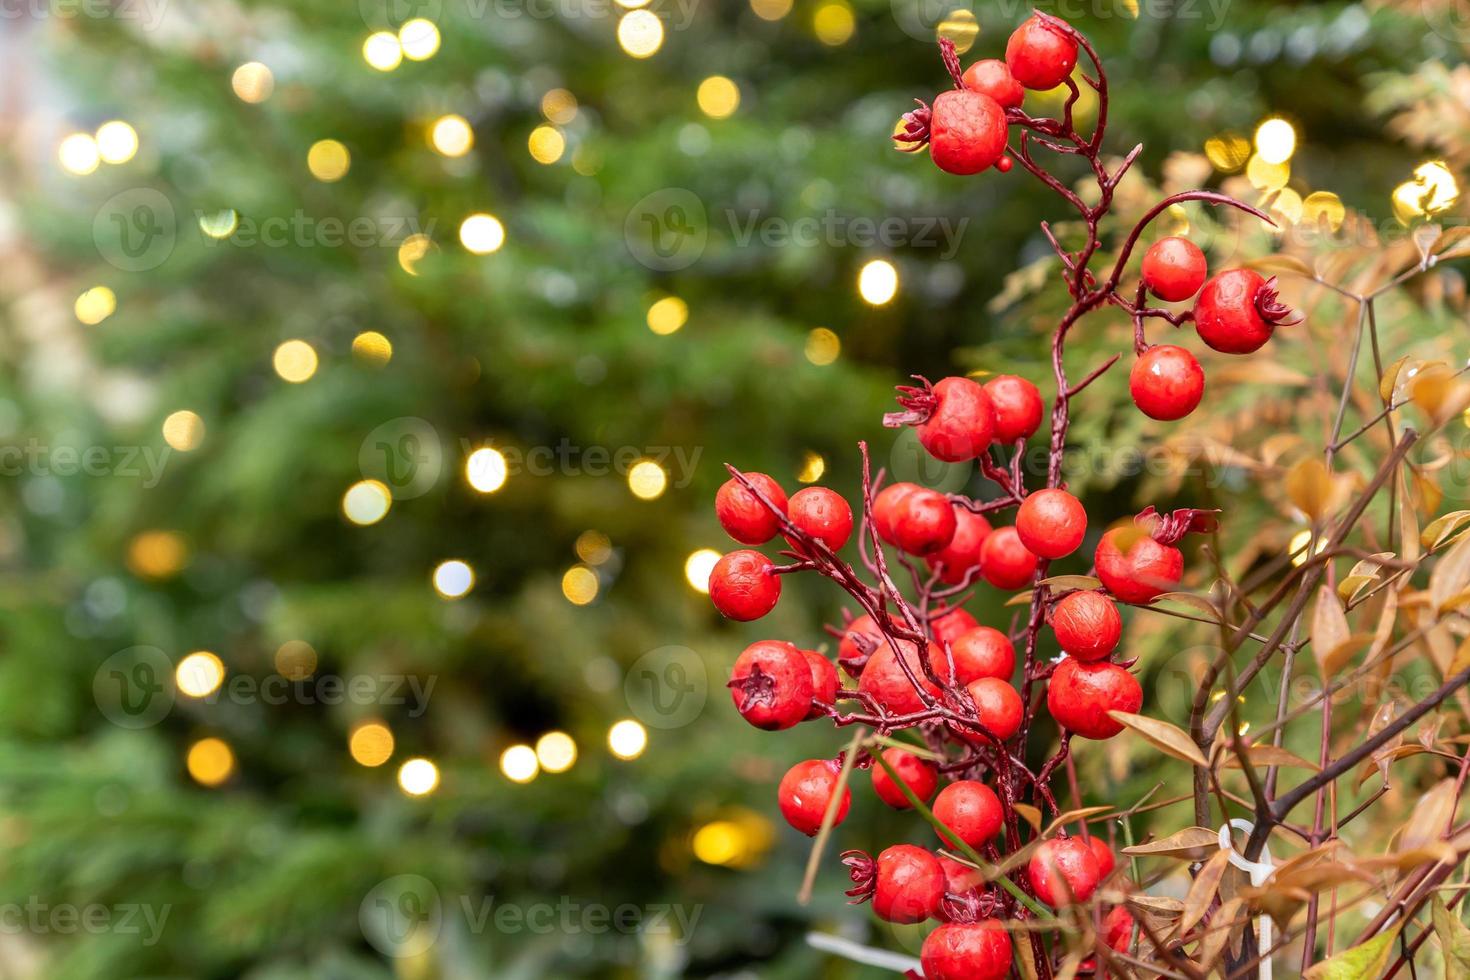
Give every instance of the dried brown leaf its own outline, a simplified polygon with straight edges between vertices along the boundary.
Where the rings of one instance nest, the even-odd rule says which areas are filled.
[[[1206,769],[1209,764],[1194,741],[1181,729],[1162,720],[1110,709],[1108,715],[1123,726],[1135,732],[1164,753]]]

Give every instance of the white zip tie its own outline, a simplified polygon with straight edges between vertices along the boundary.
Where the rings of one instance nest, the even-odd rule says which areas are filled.
[[[1262,848],[1261,861],[1250,861],[1234,849],[1230,831],[1232,827],[1249,836],[1256,829],[1252,822],[1237,818],[1230,820],[1220,828],[1218,838],[1220,849],[1228,853],[1230,864],[1246,872],[1253,887],[1261,887],[1275,870],[1268,844]],[[1269,951],[1273,943],[1273,924],[1269,916],[1262,917],[1259,928],[1259,945],[1261,954],[1260,973],[1261,980],[1272,980],[1272,962]]]

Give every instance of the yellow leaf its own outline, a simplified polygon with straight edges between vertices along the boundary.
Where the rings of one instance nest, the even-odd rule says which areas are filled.
[[[1326,511],[1332,496],[1332,483],[1330,474],[1323,462],[1315,457],[1307,457],[1295,463],[1286,475],[1286,489],[1289,498],[1298,509],[1314,520],[1321,518]]]
[[[1396,360],[1385,369],[1381,379],[1379,392],[1382,400],[1386,405],[1392,403],[1399,373],[1410,358],[1406,355]]]
[[[1075,590],[1095,590],[1101,586],[1101,582],[1095,577],[1082,575],[1058,575],[1041,580],[1038,584],[1048,586],[1055,592]]]
[[[1434,930],[1440,941],[1441,950],[1445,960],[1445,980],[1465,980],[1470,977],[1470,931],[1456,913],[1452,913],[1441,897],[1437,893],[1432,899],[1431,914]]]
[[[1350,639],[1351,632],[1342,604],[1334,592],[1325,585],[1318,588],[1312,620],[1310,637],[1314,655],[1324,676],[1331,678],[1329,667],[1338,648]]]
[[[1397,926],[1372,938],[1365,943],[1332,957],[1309,968],[1304,975],[1305,980],[1377,980],[1382,975],[1399,930]]]
[[[1161,720],[1111,709],[1108,714],[1112,719],[1140,735],[1152,745],[1169,755],[1203,768],[1208,768],[1208,762],[1192,739],[1182,729]]]
[[[1199,860],[1211,853],[1220,849],[1218,831],[1200,827],[1189,827],[1162,839],[1124,848],[1122,853],[1137,856],[1165,856]]]
[[[1430,552],[1437,550],[1446,540],[1467,523],[1470,523],[1470,510],[1460,510],[1443,515],[1426,526],[1421,535],[1421,544]]]
[[[1178,933],[1182,935],[1188,932],[1206,913],[1214,900],[1229,860],[1230,852],[1219,850],[1200,869],[1191,885],[1184,901],[1184,908],[1178,927]]]
[[[1444,609],[1448,603],[1470,587],[1470,537],[1459,541],[1439,558],[1430,576],[1429,590],[1432,607],[1436,610]]]
[[[1318,765],[1296,755],[1285,748],[1269,744],[1247,744],[1245,748],[1249,763],[1253,768],[1272,766],[1307,769],[1315,771],[1320,769]],[[1223,750],[1225,754],[1224,768],[1235,769],[1243,768],[1240,757],[1227,747]]]

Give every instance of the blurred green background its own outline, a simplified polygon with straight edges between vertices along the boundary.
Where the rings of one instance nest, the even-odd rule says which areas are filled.
[[[815,647],[840,610],[835,589],[797,580],[765,622],[723,623],[697,588],[724,540],[709,506],[728,461],[780,479],[856,489],[861,438],[899,475],[960,487],[970,474],[925,470],[909,442],[878,426],[894,385],[910,375],[1002,370],[1048,380],[1042,334],[1061,297],[1035,290],[1054,269],[1037,221],[1066,219],[1060,204],[1022,171],[956,179],[888,142],[899,114],[948,85],[933,44],[940,25],[973,57],[996,56],[1030,4],[917,0],[684,0],[633,7],[607,0],[29,3],[0,18],[0,467],[0,907],[0,978],[854,977],[892,975],[815,951],[803,939],[813,929],[914,956],[920,937],[845,906],[834,851],[808,907],[794,899],[809,845],[776,814],[773,784],[793,761],[836,753],[846,736],[819,725],[776,737],[752,731],[728,706],[722,680],[744,644],[771,635]],[[1090,2],[1051,7],[1090,34],[1111,72],[1111,151],[1147,144],[1119,208],[1139,214],[1157,187],[1233,184],[1288,218],[1347,207],[1370,229],[1401,230],[1390,196],[1425,159],[1465,162],[1464,31],[1452,3]],[[1082,448],[1134,447],[1159,435],[1128,408],[1121,371],[1090,391],[1073,436]],[[1108,514],[1170,503],[1180,481],[1090,465],[1071,477]],[[882,810],[861,779],[841,847],[928,839],[919,822]],[[1286,118],[1298,138],[1288,175],[1242,178],[1253,132],[1269,116]],[[1262,229],[1192,211],[1170,217],[1205,234],[1216,261],[1280,246]],[[1153,785],[1120,747],[1087,746],[1082,770],[1125,801]],[[1126,348],[1127,326],[1106,317],[1076,345],[1080,365]],[[1142,656],[1190,642],[1154,629],[1130,640]],[[1006,623],[1003,597],[988,592],[969,604],[983,622]],[[1256,398],[1222,383],[1221,403],[1246,411]]]

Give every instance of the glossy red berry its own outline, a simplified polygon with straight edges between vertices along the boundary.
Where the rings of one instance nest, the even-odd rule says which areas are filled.
[[[1054,607],[1051,614],[1051,626],[1063,651],[1082,661],[1093,661],[1107,658],[1119,644],[1122,631],[1122,620],[1116,605],[1111,599],[1093,591],[1078,591],[1063,597]]]
[[[1030,584],[1038,564],[1038,556],[1023,545],[1015,527],[1003,527],[996,530],[984,540],[981,553],[981,576],[994,587],[1008,591],[1022,588]]]
[[[937,856],[946,878],[946,892],[951,895],[963,895],[984,888],[986,884],[983,871],[942,855]],[[942,903],[939,918],[943,921],[950,921]]]
[[[986,383],[984,387],[991,400],[995,417],[995,437],[997,441],[1007,444],[1029,437],[1039,428],[1044,412],[1044,406],[1039,389],[1026,379],[1010,375],[999,375]]]
[[[1139,681],[1124,668],[1108,662],[1085,663],[1067,656],[1057,666],[1049,682],[1047,694],[1048,710],[1060,726],[1084,738],[1099,740],[1110,738],[1122,731],[1122,725],[1107,715],[1110,710],[1136,714],[1142,705],[1143,697]]]
[[[940,925],[925,940],[921,949],[921,966],[926,980],[1002,980],[1010,974],[1012,962],[1012,940],[1002,925],[993,918],[976,922],[953,922]]]
[[[934,162],[941,170],[958,175],[970,175],[982,172],[997,163],[1004,154],[1008,135],[1004,109],[991,96],[967,89],[956,89],[943,92],[934,99],[929,127],[929,147]]]
[[[991,97],[1003,108],[1019,108],[1024,100],[1024,89],[1015,79],[1004,61],[997,59],[985,59],[976,62],[966,69],[962,77],[966,88]]]
[[[897,923],[916,923],[932,917],[938,912],[944,894],[945,876],[936,856],[925,849],[913,845],[899,844],[885,849],[877,858],[873,884],[872,901],[875,913],[886,921]]]
[[[835,666],[828,658],[812,650],[801,650],[811,669],[814,700],[822,705],[832,706],[835,702],[835,695],[840,686],[840,682]],[[826,712],[815,703],[805,717],[812,719],[826,716]]]
[[[1054,908],[1059,908],[1075,903],[1085,902],[1096,889],[1101,879],[1096,859],[1088,845],[1078,838],[1053,838],[1038,846],[1028,865],[1028,878],[1038,899]]]
[[[717,562],[710,575],[709,594],[716,608],[727,618],[738,621],[750,621],[761,618],[773,609],[779,599],[781,588],[780,577],[773,572],[774,563],[763,554],[748,549],[727,553]]]
[[[787,507],[788,516],[793,525],[810,536],[822,541],[833,552],[839,551],[849,539],[853,526],[853,515],[850,505],[843,497],[831,490],[823,487],[806,487],[792,496]]]
[[[1043,558],[1058,559],[1069,555],[1081,545],[1087,529],[1087,514],[1080,501],[1065,490],[1050,488],[1037,491],[1027,496],[1017,511],[1016,530],[1025,549]]]
[[[1136,406],[1148,417],[1162,421],[1174,421],[1188,416],[1202,401],[1205,385],[1205,374],[1197,359],[1186,349],[1172,345],[1155,345],[1138,357],[1130,373],[1130,394]]]
[[[805,656],[793,645],[784,641],[764,640],[751,644],[737,658],[728,683],[736,709],[753,726],[767,730],[788,729],[806,718],[812,706],[813,690],[812,668]]]
[[[987,451],[994,438],[995,422],[993,406],[983,386],[966,377],[947,377],[932,386],[922,378],[920,386],[900,386],[898,400],[903,410],[885,415],[884,424],[889,427],[914,426],[921,446],[937,459],[948,462],[959,462],[973,459]]]
[[[1185,238],[1175,236],[1158,240],[1146,252],[1142,262],[1142,279],[1148,290],[1165,302],[1180,302],[1193,297],[1205,282],[1207,275],[1207,259],[1197,245]]]
[[[978,626],[963,634],[951,643],[951,654],[954,663],[956,680],[965,685],[982,678],[1010,679],[1014,671],[1016,655],[1013,644],[1005,634],[989,626]]]
[[[947,847],[954,847],[956,838],[976,850],[990,841],[1001,829],[1003,817],[1001,805],[994,791],[977,780],[961,780],[950,784],[941,790],[932,807],[933,815],[950,831],[939,835]]]
[[[950,609],[942,606],[931,611],[930,630],[934,642],[940,651],[936,656],[942,656],[942,645],[947,643],[952,644],[961,636],[975,628],[978,624],[972,614],[960,607]]]
[[[1159,595],[1174,589],[1182,578],[1184,561],[1182,552],[1174,546],[1161,544],[1134,526],[1110,529],[1102,537],[1094,556],[1096,574],[1104,587],[1120,601],[1132,603],[1146,603]]]
[[[1202,340],[1213,349],[1225,353],[1242,354],[1254,352],[1268,341],[1277,325],[1299,322],[1300,316],[1280,302],[1274,278],[1267,280],[1251,269],[1235,269],[1221,273],[1206,283],[1197,300],[1194,312],[1196,328]]]
[[[722,526],[731,537],[744,544],[762,544],[770,540],[780,529],[780,521],[759,498],[733,477],[722,485],[717,493],[715,503],[716,515]],[[748,473],[746,478],[784,514],[789,503],[784,491],[770,476],[760,473]]]
[[[1104,941],[1111,948],[1117,951],[1124,951],[1128,948],[1131,938],[1134,920],[1132,914],[1123,906],[1119,905],[1112,908],[1104,919],[1103,926]]]
[[[1116,866],[1116,857],[1103,839],[1095,834],[1088,838],[1088,844],[1093,853],[1099,868],[1100,879],[1105,880],[1112,872]]]
[[[925,558],[931,570],[939,570],[941,580],[952,585],[963,583],[970,571],[979,567],[981,549],[985,539],[993,529],[986,518],[959,504],[954,504],[956,527],[949,544]]]
[[[982,678],[966,685],[966,690],[975,704],[977,720],[992,735],[1001,740],[1009,739],[1020,727],[1023,711],[1023,703],[1018,692],[1006,681],[995,678]],[[989,744],[989,739],[982,733],[970,728],[963,728],[957,733],[975,744]]]
[[[881,539],[891,544],[895,543],[895,526],[903,501],[913,492],[921,489],[917,484],[902,482],[884,487],[874,498],[872,507],[874,528]]]
[[[807,836],[814,836],[819,830],[837,785],[840,766],[832,760],[808,760],[794,765],[781,779],[778,789],[778,804],[783,816],[790,825]],[[833,826],[844,821],[850,807],[851,795],[850,789],[844,786]]]
[[[1036,90],[1049,90],[1062,84],[1070,75],[1077,62],[1078,43],[1060,27],[1034,15],[1015,30],[1008,40],[1005,61],[1012,75],[1024,88]]]
[[[918,487],[906,494],[899,502],[892,519],[892,536],[890,542],[903,551],[916,556],[924,556],[938,552],[950,543],[958,525],[953,506],[945,495],[934,490]]]
[[[900,749],[889,749],[883,752],[883,757],[918,799],[927,804],[938,786],[938,773],[934,766],[912,754]],[[912,805],[907,797],[882,766],[875,761],[871,770],[874,792],[889,806],[899,810],[909,809]]]
[[[883,640],[868,660],[859,679],[859,691],[869,696],[889,713],[902,715],[922,711],[926,706],[909,679],[888,641]],[[939,689],[927,678],[913,644],[907,641],[898,641],[897,645],[904,653],[904,660],[923,689],[932,697],[938,698]],[[942,656],[930,659],[936,669],[936,676],[944,677],[944,662]]]

